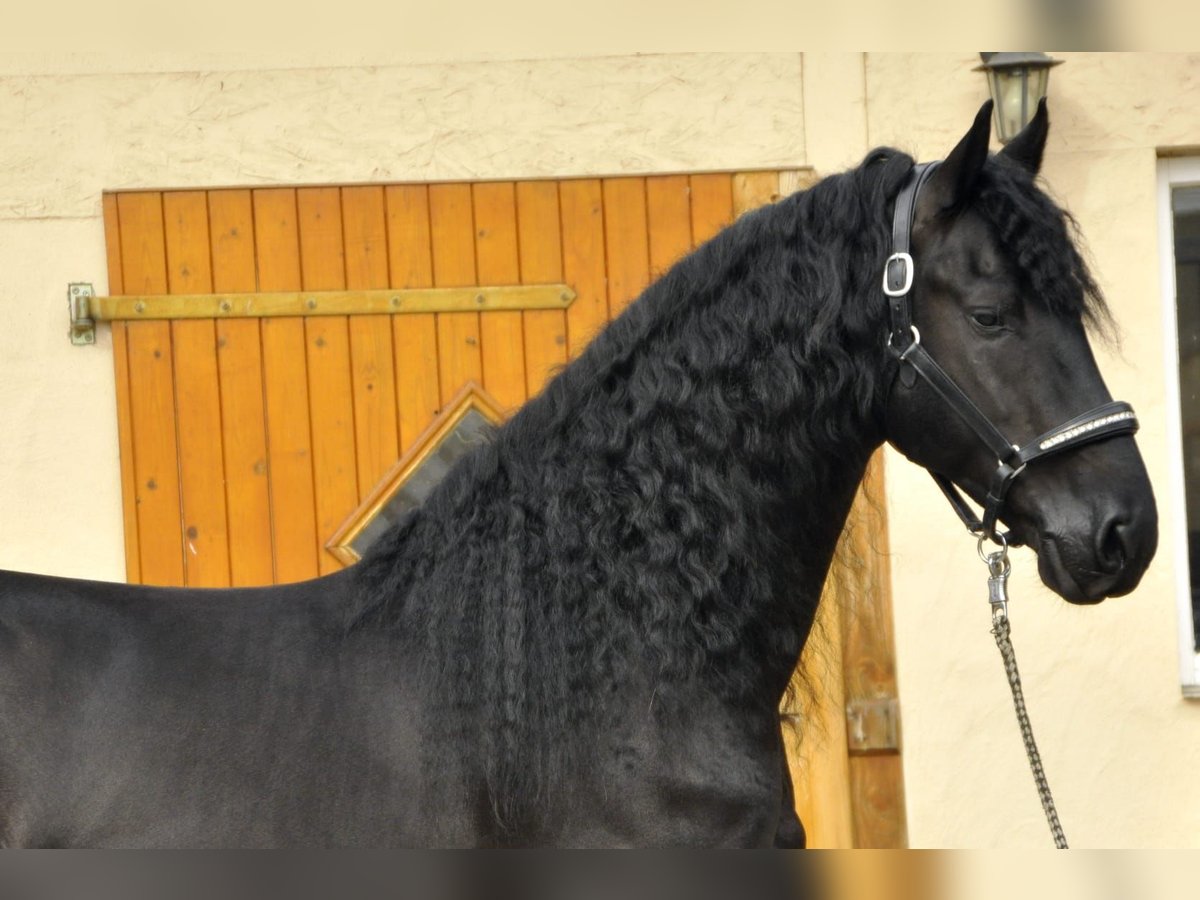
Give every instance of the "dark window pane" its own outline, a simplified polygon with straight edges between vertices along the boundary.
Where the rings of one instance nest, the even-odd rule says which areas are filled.
[[[1180,396],[1190,578],[1195,649],[1200,653],[1200,186],[1172,190],[1172,205],[1174,220],[1176,279],[1176,302],[1179,348]]]
[[[491,423],[475,409],[470,409],[448,434],[428,452],[416,469],[399,486],[376,515],[368,522],[351,542],[350,546],[361,558],[391,525],[401,520],[405,514],[423,502],[457,462],[489,439],[492,427]]]

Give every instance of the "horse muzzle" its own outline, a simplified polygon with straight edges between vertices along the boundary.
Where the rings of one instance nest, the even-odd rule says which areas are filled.
[[[1046,472],[1044,481],[1036,476],[1013,496],[1017,531],[1037,553],[1039,573],[1046,586],[1074,604],[1090,604],[1129,593],[1136,588],[1158,549],[1158,526],[1156,506],[1150,482],[1131,442],[1120,440],[1081,451],[1075,466],[1068,459]]]

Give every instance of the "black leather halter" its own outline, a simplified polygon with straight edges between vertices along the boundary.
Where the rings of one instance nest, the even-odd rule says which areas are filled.
[[[893,226],[893,252],[884,266],[883,289],[890,311],[889,348],[902,366],[910,366],[975,433],[997,459],[997,467],[989,485],[982,520],[974,512],[947,476],[931,471],[932,476],[970,532],[1008,543],[1008,535],[998,535],[995,528],[1006,496],[1012,484],[1030,462],[1092,442],[1136,432],[1139,425],[1131,405],[1123,402],[1110,402],[1091,409],[1028,442],[1022,447],[1010,441],[955,383],[922,346],[918,329],[912,324],[912,307],[909,295],[915,277],[910,245],[916,202],[920,189],[937,168],[937,162],[915,165],[895,202]]]

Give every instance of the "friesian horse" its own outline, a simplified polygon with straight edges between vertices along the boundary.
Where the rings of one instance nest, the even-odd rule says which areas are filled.
[[[893,348],[881,278],[891,251],[893,208],[915,162],[901,151],[874,149],[859,166],[744,217],[675,265],[385,537],[358,566],[314,581],[259,589],[173,590],[0,572],[0,843],[9,846],[758,846],[798,840],[777,711],[808,634],[839,534],[869,457],[884,441],[984,502],[996,457]],[[1073,242],[1074,222],[1034,184],[1048,130],[1045,109],[1006,149],[989,157],[990,103],[920,191],[912,217],[912,313],[924,346],[996,427],[1022,441],[1109,399],[1084,330],[1108,320],[1101,294]],[[1013,537],[1037,549],[1042,580],[1069,601],[1088,604],[1135,588],[1157,542],[1154,498],[1133,438],[1123,433],[1034,465],[1014,483],[1000,515]]]

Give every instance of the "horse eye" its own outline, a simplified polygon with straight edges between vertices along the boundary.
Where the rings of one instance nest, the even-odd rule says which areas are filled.
[[[987,329],[992,329],[997,327],[1001,324],[1001,320],[998,311],[991,309],[979,309],[974,310],[970,313],[972,320],[981,327]]]

